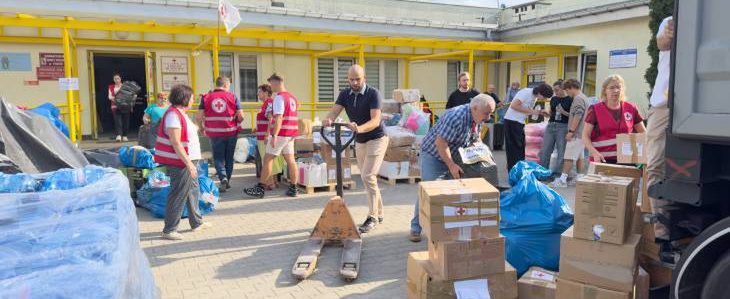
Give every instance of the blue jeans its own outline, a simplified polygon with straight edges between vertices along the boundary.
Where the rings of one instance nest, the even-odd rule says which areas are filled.
[[[554,173],[562,173],[563,161],[564,154],[567,141],[566,136],[568,132],[568,125],[565,123],[550,122],[547,127],[543,139],[543,146],[539,153],[540,163],[543,167],[550,169],[550,160],[553,150],[557,150],[557,158],[555,166],[551,171]]]
[[[421,152],[420,157],[421,177],[422,181],[431,181],[447,179],[452,179],[448,168],[446,164],[440,160],[440,158],[425,152]],[[415,233],[420,234],[422,230],[419,219],[419,199],[417,195],[416,199],[414,215],[411,221],[411,233]]]
[[[234,160],[233,158],[237,140],[237,136],[233,136],[229,137],[210,137],[213,154],[214,164],[216,171],[217,177],[221,180],[225,178],[230,180],[233,172]]]

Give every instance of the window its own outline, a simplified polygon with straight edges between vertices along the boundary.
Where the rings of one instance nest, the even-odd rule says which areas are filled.
[[[564,70],[563,78],[567,80],[568,79],[578,79],[578,57],[576,56],[568,56],[570,57],[565,57],[564,62],[564,66],[563,70]]]
[[[597,92],[596,87],[597,73],[596,75],[597,61],[597,53],[583,53],[582,56],[582,71],[581,75],[582,89],[583,93],[588,97],[595,96]]]
[[[223,76],[225,76],[233,80],[233,65],[234,67],[233,57],[234,57],[232,53],[219,53],[219,74]]]
[[[258,78],[257,69],[257,56],[253,55],[239,55],[239,88],[241,101],[246,102],[257,102],[257,97]]]
[[[350,67],[355,64],[355,60],[351,58],[319,58],[317,67],[318,75],[317,79],[318,93],[318,100],[324,102],[331,102],[335,100],[340,91],[349,87],[349,83],[347,77],[347,73]],[[384,98],[389,98],[393,89],[397,89],[399,84],[398,75],[398,60],[389,60],[367,59],[365,66],[365,73],[368,85],[379,90]]]

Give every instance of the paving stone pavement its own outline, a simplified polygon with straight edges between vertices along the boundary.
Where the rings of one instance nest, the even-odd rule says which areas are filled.
[[[405,298],[406,257],[408,252],[426,250],[426,242],[412,243],[407,238],[418,186],[402,183],[392,186],[381,181],[380,185],[385,207],[385,222],[364,237],[359,278],[350,284],[340,279],[338,266],[342,249],[335,247],[325,247],[315,273],[305,281],[299,281],[291,276],[291,268],[328,199],[333,196],[335,192],[321,192],[311,195],[302,195],[296,199],[286,197],[282,187],[261,199],[250,200],[242,199],[242,187],[254,184],[256,179],[253,164],[237,164],[231,190],[223,194],[215,212],[203,218],[214,225],[211,229],[192,233],[186,220],[182,220],[179,228],[185,239],[180,241],[167,241],[160,238],[163,221],[152,217],[146,209],[138,208],[141,244],[152,266],[155,280],[163,298]],[[345,190],[345,199],[356,222],[360,223],[367,214],[366,196],[355,170],[358,187],[353,190]],[[504,162],[504,152],[496,152],[497,161]],[[573,189],[560,190],[572,199]],[[506,182],[506,172],[502,171],[500,179]]]

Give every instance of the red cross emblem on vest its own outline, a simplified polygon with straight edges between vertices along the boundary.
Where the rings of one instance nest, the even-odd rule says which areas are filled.
[[[463,207],[459,207],[456,212],[458,212],[456,213],[460,216],[463,216],[464,215],[466,211]]]
[[[225,100],[220,98],[217,98],[212,101],[211,106],[213,110],[214,111],[218,113],[222,113],[226,110],[227,104]]]

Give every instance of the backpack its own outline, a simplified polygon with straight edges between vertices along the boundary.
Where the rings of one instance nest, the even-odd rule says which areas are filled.
[[[142,89],[136,82],[132,81],[125,81],[122,85],[118,92],[116,93],[115,100],[117,108],[120,112],[131,112],[137,97],[137,93]]]

